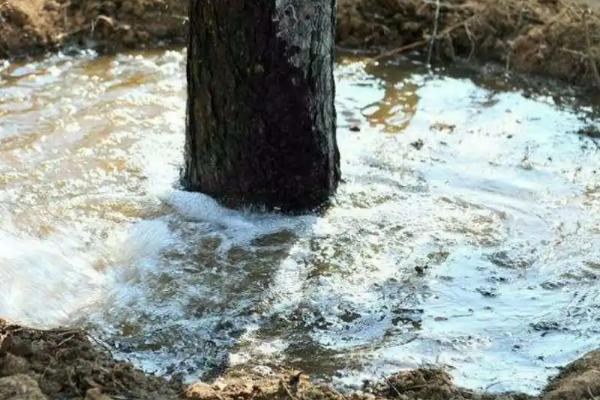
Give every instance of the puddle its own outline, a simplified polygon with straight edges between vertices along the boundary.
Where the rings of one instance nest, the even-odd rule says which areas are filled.
[[[232,364],[293,366],[341,386],[360,386],[362,381],[407,368],[432,364],[448,368],[460,386],[495,391],[514,390],[535,393],[559,367],[596,347],[600,326],[600,156],[600,141],[575,132],[598,124],[588,108],[573,109],[554,96],[534,95],[496,80],[457,73],[430,75],[417,64],[369,67],[357,61],[345,60],[337,66],[339,135],[344,180],[332,207],[325,215],[290,217],[224,209],[205,195],[182,192],[176,188],[184,138],[185,84],[183,51],[132,53],[105,59],[86,52],[76,57],[56,56],[28,65],[0,64],[0,317],[44,328],[61,324],[85,326],[114,349],[115,354],[153,372],[206,379]]]

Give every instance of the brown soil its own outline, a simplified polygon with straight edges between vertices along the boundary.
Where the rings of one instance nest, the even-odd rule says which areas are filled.
[[[306,375],[291,372],[259,374],[251,371],[235,371],[209,385],[202,383],[189,386],[185,392],[186,398],[192,400],[230,400],[245,399],[268,400],[274,399],[299,400],[380,400],[390,399],[411,400],[524,400],[532,398],[522,395],[490,395],[480,394],[458,388],[452,384],[451,378],[445,372],[438,370],[421,369],[403,372],[388,378],[372,387],[367,387],[361,392],[342,394],[329,386],[312,383]]]
[[[0,0],[0,58],[12,58],[33,55],[70,46],[90,47],[109,52],[130,48],[156,47],[184,43],[187,30],[187,0]]]
[[[0,320],[0,400],[17,399],[71,399],[104,400],[112,398],[169,400],[178,398],[181,391],[180,384],[144,374],[130,365],[114,361],[108,351],[100,349],[90,341],[89,336],[79,330],[61,330],[43,331],[8,325]]]
[[[431,48],[431,61],[461,59],[498,62],[508,70],[546,75],[588,87],[600,87],[600,1],[594,0],[441,0],[438,14],[437,0],[338,0],[338,43],[343,48],[370,50],[387,59],[411,51],[417,51],[427,60]],[[129,48],[158,47],[184,43],[187,32],[187,0],[0,0],[0,58],[12,58],[38,54],[46,51],[70,46],[93,47],[100,51],[111,52]],[[436,40],[432,40],[437,20]]]
[[[595,399],[600,398],[600,349],[588,354],[564,368],[560,374],[550,382],[545,391],[543,400]]]
[[[600,63],[600,34],[599,2],[591,0],[445,0],[440,2],[417,0],[348,0],[339,2],[338,43],[344,46],[358,48],[387,48],[379,57],[386,58],[413,50],[420,51],[428,57],[431,49],[431,61],[461,59],[499,62],[509,71],[542,74],[586,86],[600,86],[598,71]],[[588,4],[595,4],[594,10],[588,9]]]
[[[267,368],[231,370],[211,384],[200,383],[185,387],[178,382],[145,374],[127,363],[115,361],[109,351],[81,330],[58,330],[42,331],[7,324],[0,319],[0,400],[15,400],[81,399],[86,400],[133,399],[232,400],[250,399],[261,400],[382,400],[389,399],[414,400],[535,400],[530,396],[514,394],[498,395],[481,394],[455,387],[448,373],[439,370],[423,369],[402,372],[366,387],[362,392],[342,394],[329,386],[311,382],[306,375],[292,371],[274,372]],[[595,399],[594,395],[600,395],[600,351],[589,354],[568,366],[549,385],[538,400],[564,400]]]

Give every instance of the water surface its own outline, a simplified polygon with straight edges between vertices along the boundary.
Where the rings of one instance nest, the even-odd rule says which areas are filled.
[[[459,385],[480,389],[537,392],[558,367],[597,347],[600,327],[600,157],[600,142],[576,133],[580,128],[598,125],[589,108],[566,107],[560,98],[529,93],[504,80],[451,72],[430,74],[420,65],[370,66],[356,60],[341,61],[337,67],[339,135],[344,180],[331,208],[323,215],[290,216],[224,209],[207,196],[179,191],[177,182],[184,137],[185,84],[183,51],[165,51],[98,57],[91,53],[54,57],[28,64],[0,64],[0,318],[45,327],[66,324],[84,326],[114,349],[115,354],[153,372],[207,378],[230,364],[294,366],[341,386],[355,386],[405,368],[433,365],[449,369]]]

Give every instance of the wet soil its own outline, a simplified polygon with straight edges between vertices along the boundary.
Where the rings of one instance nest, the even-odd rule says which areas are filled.
[[[547,387],[543,396],[544,400],[592,399],[596,399],[600,394],[600,350],[589,353],[578,360],[565,367],[558,376],[553,379]]]
[[[369,399],[434,400],[525,400],[533,398],[523,395],[491,395],[481,394],[461,389],[454,386],[449,375],[442,371],[431,369],[421,369],[399,373],[372,385],[366,382],[362,391],[350,393],[341,393],[329,386],[312,383],[307,376],[297,372],[288,371],[281,373],[274,373],[267,370],[257,371],[235,371],[211,384],[201,383],[189,386],[185,392],[186,398],[194,400],[231,400],[243,398],[264,399],[294,399],[365,400]]]
[[[348,49],[370,50],[379,57],[392,58],[408,52],[418,52],[424,58],[433,62],[459,59],[482,62],[493,61],[501,64],[508,70],[549,76],[591,88],[600,88],[600,76],[597,69],[600,64],[600,23],[598,2],[587,0],[449,0],[440,2],[417,0],[339,0],[337,41],[340,47]],[[62,49],[70,47],[92,47],[103,52],[113,52],[125,49],[162,47],[185,43],[187,32],[187,0],[4,0],[0,5],[0,58],[12,58],[38,54],[50,50]]]
[[[0,399],[31,399],[35,400],[54,399],[74,399],[97,400],[122,399],[188,399],[193,400],[280,399],[381,400],[386,399],[421,400],[532,400],[538,398],[517,394],[482,394],[456,387],[447,373],[434,369],[421,369],[402,372],[374,383],[365,382],[362,392],[340,393],[330,386],[315,383],[299,371],[275,371],[268,367],[257,367],[250,370],[233,370],[211,383],[197,383],[186,387],[177,381],[145,374],[127,363],[115,361],[108,350],[99,342],[81,330],[61,329],[45,331],[31,329],[9,324],[0,320]],[[600,352],[592,352],[566,367],[561,374],[550,383],[539,400],[595,399],[595,394],[600,394]]]
[[[144,374],[130,365],[113,360],[109,352],[101,348],[99,344],[93,343],[88,335],[80,330],[56,330],[44,331],[12,326],[0,321],[0,400],[17,398],[28,399],[72,399],[105,400],[112,398],[143,399],[177,399],[181,388],[179,383]]]

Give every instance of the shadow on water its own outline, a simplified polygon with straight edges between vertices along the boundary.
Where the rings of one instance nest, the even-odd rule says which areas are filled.
[[[344,180],[331,208],[322,215],[289,216],[228,210],[204,195],[179,191],[175,184],[182,155],[185,95],[184,54],[178,51],[98,57],[88,53],[77,57],[57,56],[28,65],[6,65],[0,68],[0,273],[0,316],[38,326],[83,325],[119,355],[154,373],[209,378],[228,366],[282,365],[299,368],[336,384],[354,386],[400,369],[432,364],[448,368],[461,386],[535,392],[557,368],[597,345],[600,315],[598,303],[600,180],[597,138],[581,134],[597,126],[597,109],[551,91],[526,88],[485,70],[479,75],[459,69],[430,74],[422,65],[406,62],[396,65],[366,65],[358,60],[341,58],[336,70],[339,135]]]

